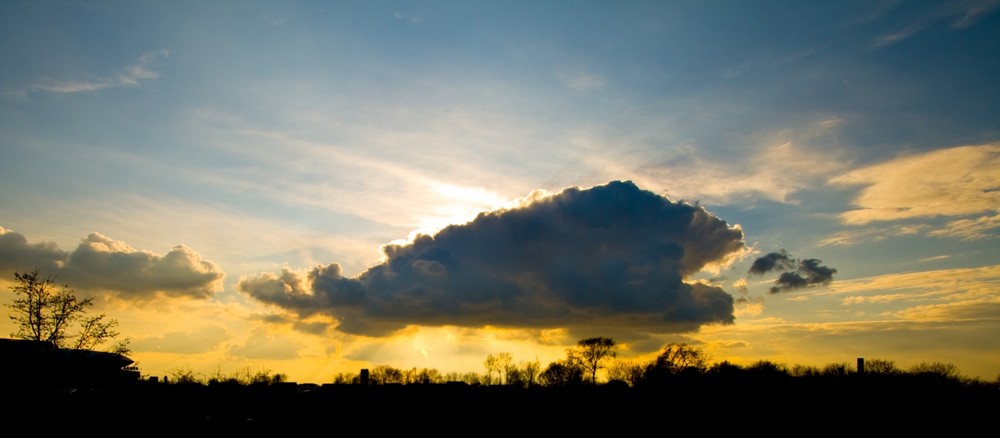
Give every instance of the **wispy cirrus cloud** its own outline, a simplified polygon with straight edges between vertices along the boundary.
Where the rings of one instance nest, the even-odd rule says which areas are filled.
[[[606,81],[605,76],[582,69],[560,72],[558,75],[559,80],[567,87],[577,91],[587,91],[601,88],[605,86]]]
[[[910,321],[951,323],[962,321],[985,321],[1000,322],[1000,297],[988,297],[983,299],[932,304],[912,307],[888,314],[899,319]]]
[[[888,227],[867,227],[863,229],[846,230],[835,233],[817,242],[819,246],[834,246],[851,245],[864,242],[880,241],[892,236],[901,236],[918,234],[929,229],[931,225],[921,224],[913,225],[896,225]]]
[[[880,49],[899,43],[908,39],[941,21],[947,21],[952,29],[962,29],[974,25],[981,17],[992,12],[1000,6],[1000,0],[976,0],[972,1],[963,1],[931,3],[931,7],[921,13],[916,14],[906,25],[897,30],[882,34],[874,39],[871,48]]]
[[[140,55],[136,62],[122,68],[120,73],[116,75],[91,77],[86,79],[66,80],[44,79],[24,89],[13,91],[8,93],[24,97],[33,92],[60,93],[77,93],[97,91],[112,88],[137,86],[142,82],[158,78],[159,74],[150,68],[157,60],[171,56],[171,50],[160,50],[159,51],[147,52]]]
[[[977,240],[987,238],[996,235],[990,233],[994,230],[1000,229],[1000,214],[990,216],[982,216],[977,218],[967,219],[960,219],[947,222],[944,228],[935,230],[928,233],[930,235],[944,237],[956,237],[962,240]]]
[[[987,300],[995,296],[997,288],[1000,284],[1000,264],[975,268],[946,269],[883,275],[842,281],[830,286],[829,293],[836,294],[853,294],[851,298],[845,300],[845,304],[864,302],[880,302],[904,300],[926,302],[930,300],[947,301],[976,301]]]
[[[986,237],[990,231],[1000,227],[1000,143],[943,148],[930,152],[905,156],[882,163],[853,170],[829,179],[830,184],[841,186],[862,186],[853,203],[857,208],[841,213],[843,223],[855,225],[911,219],[928,219],[942,217],[955,217],[942,228],[930,231],[931,235],[960,237],[964,239],[976,239]]]
[[[794,194],[846,170],[848,158],[840,154],[835,146],[837,134],[845,122],[841,118],[831,117],[793,127],[771,130],[757,134],[744,151],[734,152],[732,157],[722,158],[707,153],[704,145],[674,139],[675,145],[667,149],[652,151],[643,139],[627,146],[643,153],[635,154],[624,153],[619,144],[611,148],[612,140],[605,138],[589,138],[577,141],[588,153],[580,158],[586,167],[591,168],[595,174],[607,176],[629,174],[636,183],[677,199],[695,199],[706,203],[719,204],[733,203],[743,198],[757,198],[792,204],[796,202]],[[671,133],[666,131],[650,131],[641,135],[670,138]],[[671,122],[661,119],[650,119],[650,125],[669,126]]]

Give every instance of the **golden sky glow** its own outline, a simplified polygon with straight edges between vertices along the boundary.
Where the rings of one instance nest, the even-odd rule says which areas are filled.
[[[16,273],[37,268],[95,302],[93,310],[117,318],[143,374],[161,376],[186,368],[204,377],[260,369],[283,373],[293,381],[319,383],[364,367],[433,368],[445,372],[483,372],[486,355],[509,352],[515,362],[539,360],[544,367],[585,336],[614,337],[624,360],[647,361],[670,341],[701,347],[714,359],[748,364],[758,360],[817,366],[868,357],[895,360],[902,368],[924,361],[954,363],[964,375],[993,379],[1000,371],[1000,140],[996,121],[1000,119],[1000,2],[938,4],[888,1],[826,4],[655,2],[571,5],[558,2],[318,2],[172,3],[58,2],[0,2],[0,56],[10,68],[0,69],[0,281],[6,291]],[[1,334],[17,332],[12,320],[2,319]]]

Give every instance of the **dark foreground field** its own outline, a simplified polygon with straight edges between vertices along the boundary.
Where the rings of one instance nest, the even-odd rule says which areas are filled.
[[[1000,392],[995,385],[964,386],[950,382],[883,382],[860,378],[829,382],[733,382],[661,385],[634,389],[624,385],[525,388],[455,384],[415,385],[262,385],[191,385],[142,382],[105,388],[75,389],[34,389],[24,386],[7,390],[8,407],[2,412],[5,424],[31,424],[40,431],[93,431],[136,436],[210,432],[265,433],[319,432],[324,435],[407,433],[443,435],[477,435],[554,433],[591,435],[606,432],[682,436],[725,433],[744,433],[792,436],[869,435],[875,433],[945,433],[951,437],[995,434],[1000,413]]]

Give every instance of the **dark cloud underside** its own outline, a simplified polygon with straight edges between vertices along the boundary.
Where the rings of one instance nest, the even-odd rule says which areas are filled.
[[[833,280],[833,276],[837,271],[836,269],[820,265],[821,261],[817,259],[796,260],[786,250],[782,249],[777,252],[770,253],[755,260],[747,273],[753,275],[762,275],[774,271],[783,271],[775,281],[774,286],[770,288],[770,293],[778,293],[784,291],[799,289],[828,284]]]
[[[781,270],[790,269],[794,267],[796,263],[784,249],[777,252],[772,252],[755,260],[749,270],[749,274],[761,275],[776,270]]]
[[[821,261],[816,259],[807,259],[800,262],[796,272],[783,272],[776,281],[774,286],[770,289],[770,293],[778,293],[784,291],[828,284],[833,280],[833,276],[837,271],[836,269],[820,265]]]
[[[671,201],[628,182],[613,182],[589,189],[570,188],[521,208],[484,213],[468,224],[449,226],[433,236],[422,235],[409,244],[385,246],[386,261],[355,278],[343,278],[338,264],[316,267],[303,279],[289,271],[244,279],[237,287],[253,297],[306,315],[323,312],[339,320],[341,332],[381,336],[410,324],[435,325],[534,327],[569,327],[589,325],[628,326],[656,332],[690,331],[703,324],[733,323],[733,298],[720,288],[683,282],[684,278],[744,248],[742,231],[696,206]]]

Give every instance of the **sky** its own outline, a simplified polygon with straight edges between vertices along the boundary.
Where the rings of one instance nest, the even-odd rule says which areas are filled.
[[[515,363],[558,361],[580,338],[613,337],[622,360],[649,361],[666,343],[687,343],[717,362],[822,366],[874,359],[890,360],[903,370],[920,363],[951,363],[966,377],[995,380],[1000,372],[1000,1],[443,1],[8,1],[0,2],[0,263],[5,305],[16,273],[36,269],[95,303],[89,312],[114,318],[144,376],[165,376],[184,370],[205,378],[250,370],[284,373],[290,381],[323,384],[338,374],[379,366],[485,373],[486,356],[509,351]],[[0,324],[4,337],[17,331],[6,317]]]

